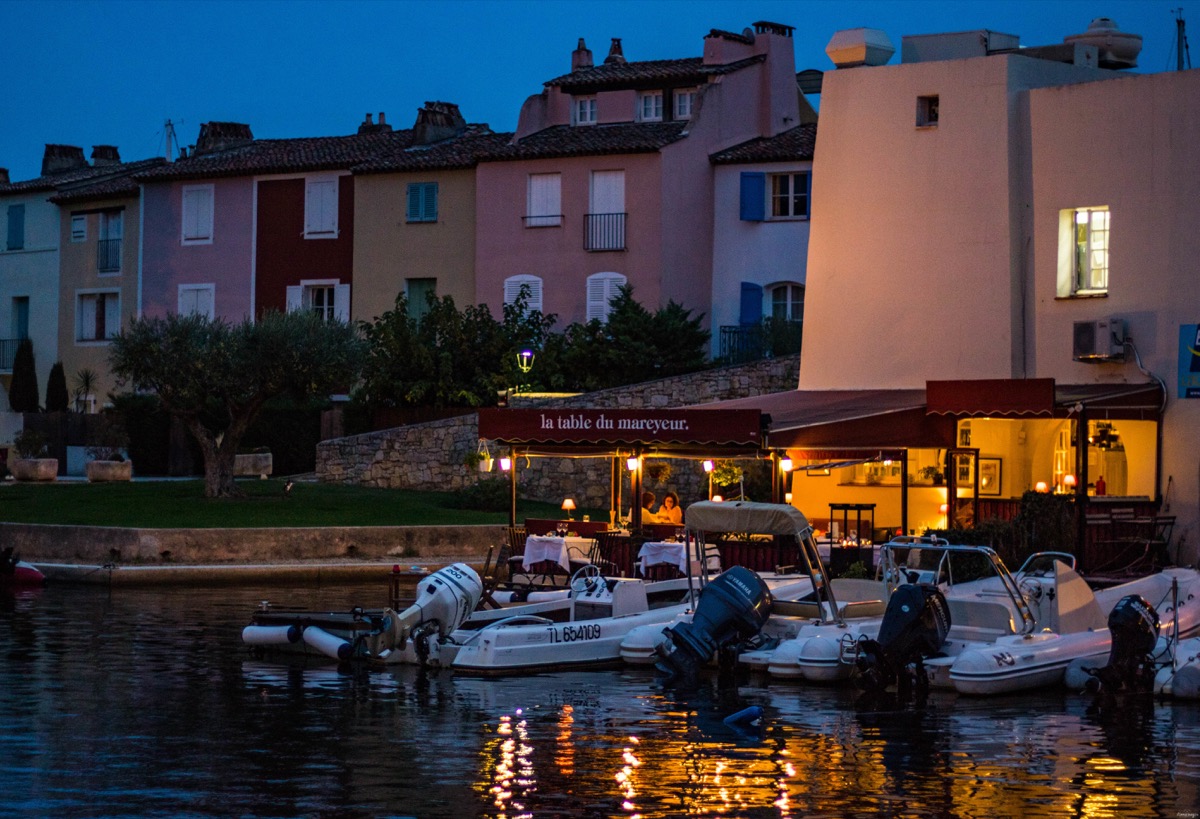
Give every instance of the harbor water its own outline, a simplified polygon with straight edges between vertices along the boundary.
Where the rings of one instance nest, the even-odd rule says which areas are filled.
[[[405,668],[341,668],[325,662],[274,663],[250,656],[239,633],[261,601],[334,611],[385,605],[388,590],[381,584],[314,587],[114,588],[60,585],[29,592],[0,592],[0,817],[663,817],[674,816],[763,817],[1190,817],[1200,815],[1200,706],[1144,698],[1104,704],[1060,690],[988,700],[937,694],[921,705],[862,701],[854,690],[811,687],[747,678],[722,686],[714,679],[687,693],[662,688],[651,669],[569,671],[504,679],[479,679]],[[763,711],[758,722],[725,719],[755,705]]]

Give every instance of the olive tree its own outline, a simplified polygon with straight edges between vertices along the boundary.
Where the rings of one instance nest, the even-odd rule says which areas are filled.
[[[167,412],[181,421],[197,442],[204,461],[206,497],[227,497],[240,495],[234,481],[234,460],[242,437],[267,400],[286,393],[298,398],[348,390],[357,378],[363,354],[362,343],[351,326],[335,321],[326,321],[312,312],[267,313],[256,322],[248,319],[236,324],[197,315],[137,318],[113,339],[109,356],[112,371],[123,385],[154,394]]]

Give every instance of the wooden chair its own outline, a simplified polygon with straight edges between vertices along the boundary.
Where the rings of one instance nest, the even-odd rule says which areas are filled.
[[[518,578],[522,578],[525,585],[532,584],[532,577],[525,569],[523,563],[527,535],[525,526],[516,525],[507,527],[508,547],[508,554],[505,562],[508,574],[508,582],[513,583],[517,582]]]
[[[493,595],[501,581],[500,574],[500,566],[507,570],[507,554],[508,548],[506,544],[502,544],[498,551],[496,545],[490,545],[480,577],[483,585],[480,599],[476,606],[477,611],[489,609],[498,609],[502,606],[496,601]]]

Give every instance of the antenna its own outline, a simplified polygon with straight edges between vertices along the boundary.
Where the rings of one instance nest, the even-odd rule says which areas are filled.
[[[1191,69],[1190,56],[1190,52],[1188,48],[1182,6],[1172,12],[1176,19],[1176,70],[1181,71],[1185,70],[1185,64],[1187,69]]]
[[[175,132],[174,124],[171,119],[167,119],[164,126],[165,157],[169,163],[175,157],[179,155],[180,147]]]

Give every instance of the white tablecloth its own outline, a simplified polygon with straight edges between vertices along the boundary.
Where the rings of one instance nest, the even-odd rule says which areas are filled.
[[[684,542],[646,542],[640,548],[638,554],[640,569],[643,574],[647,567],[661,563],[668,563],[677,566],[680,572],[686,574],[688,573],[688,562]]]
[[[527,537],[522,563],[523,569],[528,570],[534,563],[544,560],[556,561],[564,570],[571,571],[570,558],[572,554],[585,558],[592,545],[592,539],[573,536],[564,537],[531,535]]]

